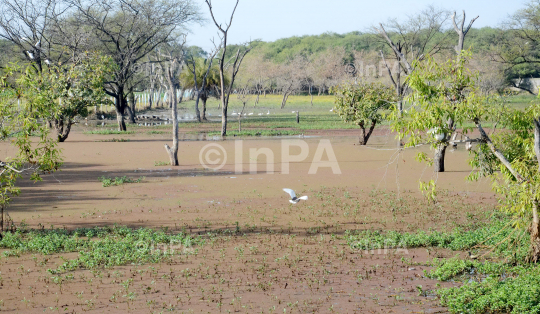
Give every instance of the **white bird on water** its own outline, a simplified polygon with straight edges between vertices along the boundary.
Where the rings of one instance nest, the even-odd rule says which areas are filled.
[[[295,204],[299,202],[301,201],[299,200],[307,200],[308,198],[308,196],[302,196],[298,198],[297,199],[296,194],[292,189],[284,188],[283,191],[284,191],[290,195],[291,199],[292,200],[289,200],[290,203]]]

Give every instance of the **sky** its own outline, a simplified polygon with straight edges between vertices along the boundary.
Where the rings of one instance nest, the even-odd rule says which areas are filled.
[[[510,14],[525,6],[528,0],[449,0],[445,1],[421,0],[331,0],[240,0],[229,34],[229,44],[236,44],[258,39],[265,41],[274,41],[281,38],[306,35],[317,35],[326,32],[333,32],[341,34],[356,31],[367,31],[370,26],[386,21],[390,18],[402,19],[421,11],[430,5],[450,10],[456,10],[459,15],[462,10],[466,10],[467,20],[480,15],[479,19],[475,22],[474,27],[497,26]],[[199,46],[208,51],[213,47],[212,38],[218,43],[217,29],[211,20],[208,7],[204,0],[193,0],[199,4],[203,14],[207,21],[203,26],[191,25],[187,44]],[[213,0],[212,4],[215,17],[221,23],[228,23],[236,0]]]

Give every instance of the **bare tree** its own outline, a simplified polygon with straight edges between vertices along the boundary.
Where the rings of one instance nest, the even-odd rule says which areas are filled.
[[[306,76],[312,78],[314,84],[318,89],[318,95],[321,95],[332,87],[338,85],[345,77],[347,73],[344,61],[346,54],[344,47],[337,47],[335,48],[330,48],[314,57],[307,66],[308,70]],[[312,70],[308,68],[312,66]]]
[[[12,43],[16,46],[27,61],[31,62],[38,72],[41,72],[43,63],[48,59],[52,52],[54,43],[51,38],[53,28],[60,18],[69,8],[67,5],[61,5],[61,1],[57,0],[0,0],[0,37],[4,38]]]
[[[463,10],[463,15],[462,19],[459,23],[459,27],[456,21],[456,11],[452,16],[452,21],[454,29],[458,35],[458,43],[455,49],[457,55],[460,56],[464,48],[464,44],[465,38],[474,23],[479,17],[480,16],[477,16],[470,21],[468,26],[465,28],[466,13]]]
[[[242,88],[240,92],[238,94],[238,98],[239,100],[242,104],[242,109],[238,115],[238,132],[240,133],[242,129],[241,126],[241,120],[244,114],[245,109],[247,102],[251,101],[252,96],[249,92],[249,88],[247,86],[243,88]]]
[[[229,98],[232,92],[235,79],[238,73],[244,58],[250,51],[252,47],[247,47],[244,49],[239,48],[234,56],[231,60],[226,61],[228,37],[228,33],[232,24],[233,18],[239,2],[239,0],[237,0],[230,17],[229,23],[223,27],[222,24],[218,23],[213,13],[212,8],[211,0],[205,0],[209,8],[212,19],[221,34],[220,33],[221,44],[220,42],[221,50],[221,54],[219,58],[219,64],[221,87],[222,124],[221,136],[226,136],[227,126],[227,114]],[[232,63],[231,75],[229,85],[226,87],[225,76],[226,68]]]
[[[69,0],[72,5],[78,9],[77,18],[93,30],[95,48],[103,51],[112,57],[117,66],[115,73],[107,83],[105,89],[106,93],[115,98],[115,106],[119,130],[126,131],[126,126],[124,120],[124,116],[127,106],[126,97],[128,93],[127,86],[137,72],[137,65],[141,63],[147,55],[160,45],[173,41],[176,37],[176,30],[190,22],[197,22],[201,20],[199,11],[192,0],[160,0],[148,1],[126,0]]]
[[[433,55],[445,47],[447,36],[441,36],[445,24],[448,19],[448,12],[430,6],[419,14],[411,17],[407,21],[400,23],[395,19],[391,19],[385,26],[381,22],[378,27],[374,27],[374,31],[378,36],[390,49],[394,59],[398,62],[398,67],[390,67],[385,57],[385,53],[381,49],[380,54],[384,65],[396,90],[396,94],[398,98],[397,106],[399,111],[403,112],[403,99],[407,90],[407,86],[404,77],[411,74],[413,70],[412,66],[413,62],[423,60],[427,54]]]
[[[164,45],[162,49],[159,49],[160,53],[163,57],[164,69],[164,75],[166,79],[168,87],[168,93],[170,97],[171,105],[171,115],[173,126],[172,134],[173,136],[173,144],[171,148],[169,145],[165,144],[165,148],[169,156],[171,165],[174,166],[179,166],[178,157],[178,112],[177,108],[178,104],[177,93],[177,89],[179,86],[179,73],[182,68],[182,64],[184,63],[183,48],[185,44],[185,35],[182,42],[174,45]]]
[[[289,96],[302,88],[305,77],[304,72],[307,66],[307,60],[302,56],[297,56],[285,64],[278,66],[279,74],[276,82],[279,89],[280,89],[283,96],[282,98],[281,109],[285,107]]]
[[[522,90],[534,95],[538,92],[533,84],[530,84],[531,72],[537,72],[540,65],[540,20],[537,13],[540,9],[540,0],[529,0],[525,7],[513,14],[502,24],[503,30],[496,46],[491,53],[494,60],[503,64],[506,66],[505,72],[507,79],[507,84],[514,88]]]

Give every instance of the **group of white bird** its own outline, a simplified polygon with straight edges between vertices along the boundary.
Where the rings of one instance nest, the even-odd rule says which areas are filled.
[[[251,116],[255,114],[253,112],[247,113],[236,113],[234,110],[233,113],[230,115],[235,116],[241,115],[244,116]],[[268,109],[268,113],[267,111],[266,115],[270,115],[270,111]],[[258,113],[258,116],[262,116],[264,114],[262,113]]]

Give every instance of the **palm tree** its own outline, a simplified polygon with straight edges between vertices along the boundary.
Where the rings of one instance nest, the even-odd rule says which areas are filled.
[[[192,88],[196,90],[200,90],[199,95],[203,105],[201,117],[202,121],[206,121],[206,103],[209,97],[213,96],[217,98],[220,92],[220,73],[216,63],[214,64],[208,69],[207,59],[197,59],[195,62],[195,70],[196,80],[194,81],[193,72],[189,70],[184,70],[180,76],[181,85],[187,88]],[[208,70],[208,73],[204,86],[202,86],[203,78]],[[226,82],[229,80],[225,77]]]

